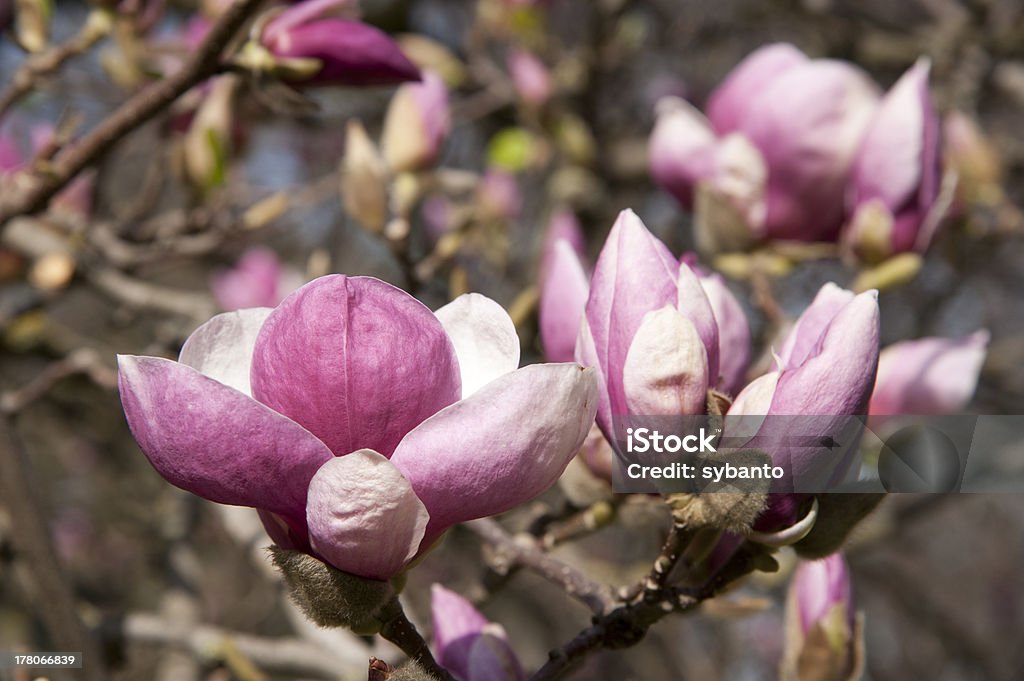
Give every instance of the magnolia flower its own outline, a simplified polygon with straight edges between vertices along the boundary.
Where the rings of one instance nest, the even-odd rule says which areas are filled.
[[[394,41],[379,29],[361,22],[327,15],[348,0],[305,0],[279,13],[266,24],[260,35],[259,44],[265,51],[256,55],[253,47],[249,55],[257,66],[267,65],[287,81],[303,85],[344,85],[355,86],[390,85],[419,79],[419,72]]]
[[[931,101],[928,88],[929,62],[923,58],[905,74],[885,96],[866,131],[853,166],[850,187],[850,216],[843,239],[858,256],[869,261],[880,261],[894,254],[910,251],[922,252],[926,249],[949,203],[939,200],[942,172],[940,146],[940,119]]]
[[[223,310],[230,311],[246,308],[265,307],[276,306],[302,283],[298,275],[285,269],[273,251],[264,247],[255,247],[247,250],[241,257],[233,268],[215,273],[211,278],[210,287],[216,301]]]
[[[511,49],[507,56],[507,67],[516,91],[521,99],[530,105],[539,106],[545,103],[550,97],[553,91],[553,85],[551,75],[546,66],[536,56],[529,52],[521,49]]]
[[[678,262],[631,211],[622,211],[602,250],[595,269],[576,347],[576,358],[582,365],[598,367],[602,387],[596,421],[608,439],[615,444],[613,420],[629,415],[666,416],[705,414],[708,389],[722,385],[722,356],[730,352],[749,353],[747,337],[742,348],[721,346],[722,335],[735,340],[742,335],[731,328],[723,334],[711,297],[720,303],[731,294],[709,277],[707,285],[686,262]],[[739,320],[722,309],[722,320],[729,324],[740,324]],[[710,298],[706,286],[715,289]]]
[[[501,220],[514,220],[518,218],[522,209],[522,194],[515,174],[498,168],[489,168],[481,179],[477,189],[477,204],[485,216]]]
[[[934,337],[896,343],[883,349],[879,357],[878,376],[870,402],[869,413],[873,416],[906,414],[921,415],[940,415],[958,412],[966,406],[975,390],[989,340],[989,333],[983,330],[962,338],[954,339]]]
[[[707,117],[682,100],[670,98],[660,103],[658,119],[650,141],[649,155],[652,177],[686,207],[693,206],[697,193],[707,192],[709,201],[728,206],[729,220],[738,220],[753,237],[815,241],[836,239],[842,223],[847,178],[860,141],[878,104],[877,89],[864,72],[849,63],[830,60],[812,60],[789,44],[774,44],[759,49],[742,61],[708,99]],[[721,217],[709,229],[718,229]]]
[[[755,424],[758,437],[769,443],[780,436],[838,436],[857,423],[847,417],[865,414],[875,381],[879,352],[879,313],[876,291],[870,291],[857,295],[830,283],[823,286],[809,307],[801,314],[777,355],[777,368],[749,383],[731,405],[728,415],[803,416],[807,419],[746,419],[739,423]],[[841,482],[853,466],[857,452],[856,443],[835,451],[828,447],[793,447],[771,444],[762,447],[772,456],[774,465],[783,467],[789,480],[800,489],[822,488]]]
[[[412,83],[401,86],[392,99],[385,118],[382,136],[382,149],[385,159],[392,171],[397,172],[423,170],[435,162],[450,131],[451,123],[447,89],[441,77],[432,71],[424,71],[421,83]]]
[[[305,551],[343,571],[381,581],[397,575],[454,523],[506,511],[540,493],[557,479],[582,442],[594,417],[597,390],[593,373],[574,364],[538,364],[518,369],[519,340],[508,314],[487,297],[467,293],[433,314],[409,294],[374,278],[331,275],[309,282],[273,309],[257,308],[218,315],[196,330],[185,343],[178,362],[154,357],[119,356],[119,386],[127,420],[138,443],[157,471],[171,483],[215,502],[256,507],[272,540],[283,549]]]
[[[782,678],[786,681],[851,681],[859,677],[860,659],[860,624],[857,620],[849,572],[843,557],[837,553],[820,560],[800,563],[792,579],[786,610],[787,628],[785,653],[782,665]]]
[[[521,681],[526,677],[517,657],[509,645],[505,631],[502,626],[490,622],[463,597],[435,583],[431,590],[434,647],[440,664],[451,672],[460,681]]]

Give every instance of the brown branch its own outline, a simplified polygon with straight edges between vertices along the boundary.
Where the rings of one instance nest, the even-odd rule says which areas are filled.
[[[107,10],[96,9],[91,12],[81,30],[66,42],[38,54],[29,55],[19,66],[8,85],[0,95],[0,119],[19,100],[37,86],[38,80],[52,74],[58,70],[68,61],[84,53],[109,34],[112,27],[113,18]]]
[[[380,635],[398,647],[413,661],[418,664],[429,673],[435,676],[441,681],[455,681],[451,674],[435,660],[426,641],[406,615],[396,595],[384,608],[380,618],[385,622],[381,628]]]
[[[45,174],[35,173],[22,192],[14,192],[0,200],[0,231],[13,217],[33,213],[43,209],[51,198],[69,183],[77,174],[107,153],[119,140],[151,119],[190,89],[216,73],[221,67],[221,53],[260,5],[263,0],[236,0],[219,19],[192,57],[180,70],[165,78],[150,85],[124,103],[89,133],[59,156],[50,166]]]
[[[11,520],[11,538],[17,555],[29,568],[36,590],[37,611],[48,629],[54,649],[81,653],[85,661],[80,676],[87,681],[101,681],[107,678],[103,658],[99,647],[80,618],[73,588],[59,562],[45,517],[32,483],[26,453],[16,432],[14,422],[9,416],[0,417],[0,496]]]
[[[667,577],[672,567],[681,559],[689,532],[681,527],[673,529],[648,577],[634,588],[629,590],[628,601],[611,611],[595,617],[590,625],[569,641],[549,654],[549,660],[531,677],[529,681],[553,681],[562,677],[576,663],[598,648],[619,649],[632,647],[642,640],[651,626],[668,614],[694,611],[704,601],[716,595],[727,585],[755,569],[759,548],[746,545],[735,553],[731,560],[705,585],[695,588],[679,587],[669,584]]]
[[[51,364],[42,371],[32,380],[23,386],[0,394],[0,412],[14,414],[45,395],[56,383],[65,378],[80,373],[86,374],[97,384],[110,390],[117,387],[117,372],[103,362],[98,353],[93,348],[78,348],[69,353],[66,357]]]
[[[466,522],[464,526],[471,530],[497,551],[501,559],[507,561],[511,566],[521,566],[562,587],[567,594],[585,604],[596,616],[606,612],[614,606],[614,599],[610,589],[605,585],[596,582],[576,568],[551,557],[540,550],[534,539],[525,537],[515,538],[505,531],[497,521],[488,518]]]

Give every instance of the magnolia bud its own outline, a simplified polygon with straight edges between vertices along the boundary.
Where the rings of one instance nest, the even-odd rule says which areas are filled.
[[[53,5],[51,0],[15,0],[16,14],[16,40],[27,51],[31,53],[40,52],[49,45],[50,28],[53,12]]]
[[[227,165],[232,153],[232,136],[234,121],[234,101],[239,82],[235,76],[225,75],[211,81],[210,89],[200,106],[185,136],[183,144],[184,166],[189,181],[201,192],[206,192],[220,185],[225,181]]]
[[[801,563],[794,575],[787,604],[786,623],[786,646],[781,668],[781,678],[785,681],[852,681],[859,678],[863,664],[862,623],[856,615],[848,569],[841,554],[835,554],[818,561]]]
[[[306,0],[287,9],[266,22],[257,42],[250,43],[243,60],[245,65],[271,72],[285,80],[300,85],[346,85],[353,86],[390,85],[418,79],[419,72],[390,37],[375,27],[356,21],[329,16],[341,6],[348,5],[347,0]]]
[[[447,90],[441,77],[433,72],[425,71],[421,83],[407,84],[400,87],[393,97],[385,117],[382,142],[384,156],[392,172],[415,171],[425,169],[434,163],[451,126]]]
[[[345,153],[341,163],[341,194],[347,212],[369,231],[375,233],[382,231],[388,217],[387,171],[383,158],[359,121],[353,120],[347,124]]]
[[[384,607],[395,595],[395,589],[391,582],[368,579],[341,571],[305,553],[272,546],[270,550],[275,565],[283,574],[293,600],[312,621],[323,627],[346,627],[363,630],[371,630]]]

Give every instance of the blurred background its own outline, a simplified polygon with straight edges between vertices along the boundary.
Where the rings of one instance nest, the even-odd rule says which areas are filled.
[[[6,421],[0,445],[20,461],[27,480],[5,485],[0,500],[0,650],[55,650],[54,623],[70,608],[98,634],[107,672],[90,678],[155,679],[365,678],[368,655],[399,659],[396,649],[352,635],[311,630],[289,605],[261,547],[269,543],[250,511],[216,507],[170,486],[152,470],[128,432],[116,391],[116,353],[175,357],[188,333],[218,310],[244,304],[255,287],[270,285],[270,300],[327,271],[377,276],[413,292],[433,310],[464,291],[481,291],[509,308],[523,341],[524,363],[543,360],[536,336],[537,261],[552,212],[567,208],[577,215],[593,259],[620,209],[632,208],[677,254],[695,248],[691,219],[648,175],[646,150],[657,100],[670,94],[698,104],[745,55],[768,42],[790,41],[811,56],[853,60],[887,89],[921,54],[932,58],[931,92],[940,110],[965,112],[987,137],[985,180],[997,188],[944,224],[917,275],[882,292],[882,344],[929,335],[960,336],[987,327],[993,337],[971,412],[1024,414],[1024,222],[1016,207],[1024,198],[1024,9],[1018,0],[554,0],[541,4],[459,0],[362,0],[362,19],[399,36],[407,55],[440,71],[450,89],[452,127],[433,172],[416,180],[414,204],[401,221],[370,227],[341,200],[349,121],[360,120],[371,140],[379,139],[393,88],[321,88],[293,101],[258,83],[245,82],[226,124],[229,151],[217,147],[211,173],[190,171],[189,129],[186,100],[120,141],[89,174],[90,185],[64,207],[9,224],[0,247],[0,404]],[[1024,500],[1015,495],[893,495],[857,530],[848,551],[858,606],[866,616],[867,680],[1024,679]],[[594,653],[569,679],[777,679],[785,588],[794,559],[783,551],[780,573],[759,575],[694,614],[664,619],[635,649]],[[0,117],[0,131],[23,149],[41,124],[79,130],[91,128],[164,65],[189,54],[184,33],[200,7],[171,1],[142,32],[120,28],[43,80]],[[427,628],[430,584],[438,581],[474,600],[489,618],[502,624],[528,669],[587,624],[590,613],[543,580],[527,573],[501,575],[474,535],[459,528],[411,576],[404,594],[411,616]],[[773,314],[795,318],[826,280],[850,286],[859,272],[833,258],[798,257],[784,262],[754,255],[726,273],[747,311],[758,349],[768,348]],[[610,527],[553,551],[601,581],[624,586],[644,575],[663,540],[668,515],[652,498],[629,498]],[[548,71],[550,90],[535,100],[512,80],[505,55],[527,49]],[[572,480],[502,521],[517,531],[565,505],[583,482]],[[80,29],[91,7],[62,0],[54,3],[50,40],[57,45]],[[0,37],[0,92],[10,84],[25,55],[8,35]],[[36,551],[15,550],[14,532],[37,531]],[[259,655],[284,641],[298,652],[268,663]],[[137,20],[149,3],[118,6]],[[49,678],[86,678],[80,671],[54,672]]]

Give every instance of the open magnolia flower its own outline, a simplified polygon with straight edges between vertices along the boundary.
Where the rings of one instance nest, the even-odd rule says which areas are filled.
[[[396,575],[454,523],[503,512],[535,496],[555,482],[583,441],[594,418],[598,393],[594,373],[575,364],[540,364],[517,369],[520,343],[512,322],[501,306],[479,294],[466,294],[433,313],[407,293],[375,278],[329,275],[306,284],[274,309],[256,308],[218,315],[196,330],[185,343],[178,362],[154,357],[119,356],[121,398],[133,435],[157,471],[171,483],[213,501],[257,508],[269,534],[281,548],[307,552],[345,572],[382,581]]]

